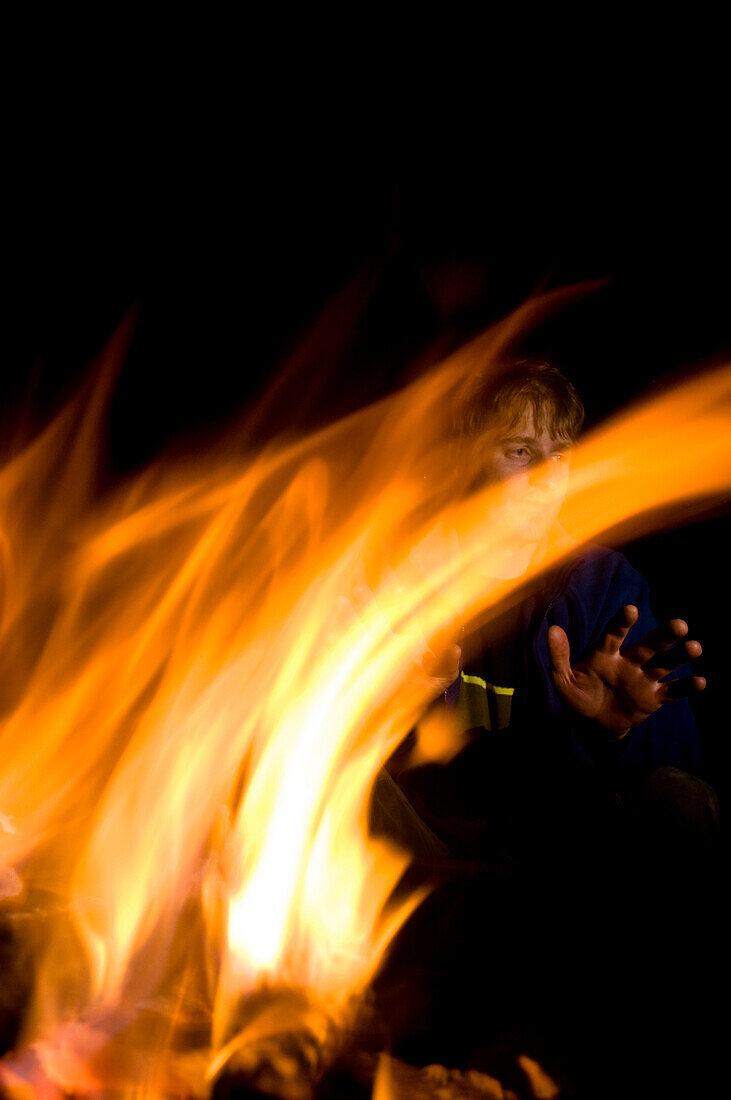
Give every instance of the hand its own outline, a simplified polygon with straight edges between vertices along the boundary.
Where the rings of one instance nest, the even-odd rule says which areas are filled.
[[[660,684],[660,679],[690,659],[700,656],[703,647],[695,640],[681,641],[688,632],[688,625],[681,619],[674,619],[650,632],[624,652],[619,651],[630,629],[640,614],[634,605],[625,605],[613,618],[600,642],[586,657],[575,665],[571,664],[569,641],[564,630],[556,625],[549,628],[548,641],[554,683],[563,700],[581,716],[595,721],[612,735],[613,739],[619,739],[668,701],[705,688],[706,680],[696,675]]]
[[[427,648],[421,660],[421,672],[427,679],[429,700],[434,700],[444,693],[457,678],[460,670],[461,647],[456,642],[446,642],[442,645],[438,645],[432,640],[431,647]]]

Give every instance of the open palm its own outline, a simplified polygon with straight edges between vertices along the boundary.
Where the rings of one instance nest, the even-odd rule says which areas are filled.
[[[702,649],[700,643],[694,640],[681,641],[689,630],[684,620],[674,619],[650,632],[622,653],[621,648],[629,630],[639,616],[638,608],[627,604],[615,615],[598,644],[580,661],[572,665],[569,642],[564,630],[556,625],[549,628],[548,639],[554,685],[564,701],[581,716],[595,721],[615,738],[620,738],[667,702],[705,687],[705,679],[696,675],[664,683],[660,682],[666,675],[690,659],[700,656]]]

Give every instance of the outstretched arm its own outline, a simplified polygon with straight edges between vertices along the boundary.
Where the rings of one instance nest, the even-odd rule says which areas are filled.
[[[614,617],[597,645],[578,663],[572,665],[568,637],[561,627],[552,625],[547,633],[554,685],[564,701],[579,715],[595,721],[615,739],[619,739],[667,702],[705,688],[706,680],[696,675],[660,684],[661,679],[690,659],[700,656],[702,648],[699,642],[685,639],[689,628],[683,620],[675,619],[649,633],[622,653],[621,646],[639,614],[637,607],[626,604]]]

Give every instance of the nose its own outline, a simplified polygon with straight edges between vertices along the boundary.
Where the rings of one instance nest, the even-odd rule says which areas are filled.
[[[550,461],[548,462],[538,462],[528,471],[528,482],[531,486],[539,489],[548,492],[554,489],[558,483],[560,475],[560,471],[557,465]]]

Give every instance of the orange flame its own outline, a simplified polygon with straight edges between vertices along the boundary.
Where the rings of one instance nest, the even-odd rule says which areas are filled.
[[[330,1026],[345,1027],[389,941],[420,899],[387,904],[410,856],[368,833],[368,799],[379,768],[423,713],[435,689],[421,668],[428,641],[451,630],[456,618],[488,614],[519,582],[486,580],[511,547],[500,495],[493,487],[465,496],[465,471],[455,468],[447,416],[476,365],[486,363],[543,302],[531,305],[399,394],[305,439],[280,443],[245,459],[223,449],[192,466],[157,464],[110,500],[94,504],[89,482],[105,387],[58,419],[37,442],[0,472],[0,523],[5,595],[0,670],[2,698],[0,876],[14,929],[28,926],[35,981],[18,1052],[0,1064],[0,1080],[12,1095],[59,1095],[64,1088],[101,1096],[108,1087],[131,1096],[205,1095],[242,1026],[236,1006],[259,989],[297,989]],[[726,367],[693,380],[601,428],[578,449],[562,518],[573,539],[583,542],[623,523],[641,531],[649,510],[728,492],[731,481],[731,369]],[[281,1021],[243,1028],[244,1041],[292,1024],[294,1009]],[[567,553],[564,541],[548,545],[543,566]],[[372,598],[354,602],[353,591],[366,589]]]

